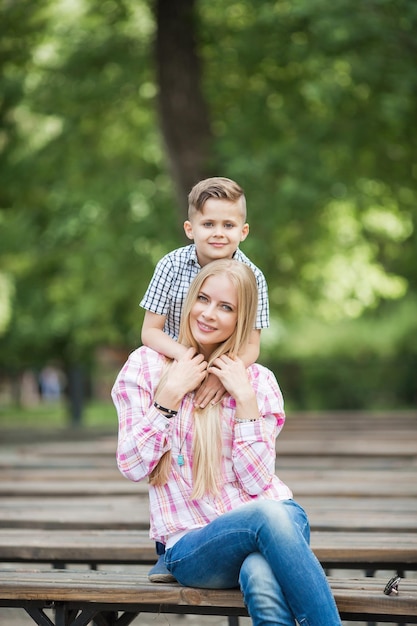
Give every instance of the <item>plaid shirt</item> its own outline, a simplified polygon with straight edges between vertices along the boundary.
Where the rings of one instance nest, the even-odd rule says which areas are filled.
[[[178,339],[182,307],[191,282],[201,269],[197,257],[195,245],[191,244],[174,250],[163,257],[156,266],[153,276],[146,292],[140,303],[141,307],[153,313],[166,316],[164,331],[174,339]],[[233,258],[244,263],[252,269],[255,275],[258,287],[258,310],[255,328],[260,329],[269,327],[269,306],[267,284],[264,276],[260,269],[238,248]]]
[[[150,508],[150,537],[165,544],[169,537],[182,531],[202,527],[220,515],[256,499],[270,499],[279,500],[292,498],[291,490],[275,475],[276,450],[275,441],[285,421],[282,393],[272,372],[259,364],[253,364],[247,371],[256,394],[261,419],[254,422],[239,423],[234,421],[236,407],[234,399],[229,395],[224,396],[220,407],[223,431],[222,485],[218,496],[207,496],[197,500],[191,500],[192,483],[193,394],[188,394],[184,397],[177,416],[168,420],[153,405],[154,396],[166,358],[154,351],[143,346],[133,352],[119,374],[112,390],[112,397],[119,416],[119,431],[117,453],[117,463],[122,474],[134,482],[146,479],[166,451],[171,450],[172,462],[168,483],[161,487],[149,486]],[[178,455],[183,457],[184,465],[178,463]]]

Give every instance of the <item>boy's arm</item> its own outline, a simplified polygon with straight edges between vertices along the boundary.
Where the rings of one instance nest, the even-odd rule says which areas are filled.
[[[141,339],[143,344],[164,355],[170,358],[178,360],[187,350],[187,348],[165,333],[163,329],[165,324],[166,316],[157,314],[146,310],[141,333]]]
[[[238,355],[241,360],[242,360],[246,367],[248,367],[257,361],[260,353],[260,343],[261,329],[254,329],[251,334],[247,345],[244,351],[240,352]]]
[[[211,402],[215,404],[221,400],[226,390],[218,378],[215,374],[210,374],[197,391],[195,395],[194,402],[195,406],[203,408]],[[238,354],[239,357],[243,362],[246,368],[247,367],[255,363],[259,356],[260,350],[260,330],[254,329],[251,334],[250,338],[245,350]]]

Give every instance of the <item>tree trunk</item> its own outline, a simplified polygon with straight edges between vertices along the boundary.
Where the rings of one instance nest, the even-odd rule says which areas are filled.
[[[206,105],[201,90],[201,70],[196,48],[194,23],[195,17],[195,0],[156,0],[155,8],[157,28],[155,51],[159,89],[158,103],[160,122],[169,162],[179,201],[181,223],[185,219],[188,204],[187,196],[192,186],[201,179],[208,176],[211,133]]]

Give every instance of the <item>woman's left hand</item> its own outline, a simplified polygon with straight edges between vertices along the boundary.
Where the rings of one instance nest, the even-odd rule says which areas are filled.
[[[208,368],[208,372],[217,376],[228,393],[237,400],[241,397],[247,397],[247,394],[254,395],[252,387],[250,384],[245,365],[241,359],[237,357],[233,359],[227,355],[223,355],[215,360],[210,368]]]

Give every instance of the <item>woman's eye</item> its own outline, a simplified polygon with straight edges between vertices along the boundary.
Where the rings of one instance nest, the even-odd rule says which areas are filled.
[[[224,304],[225,305],[222,305],[223,310],[230,312],[232,312],[232,307],[228,305]]]
[[[207,297],[203,295],[199,294],[201,295],[198,295],[197,300],[202,302],[206,302],[207,301]]]

